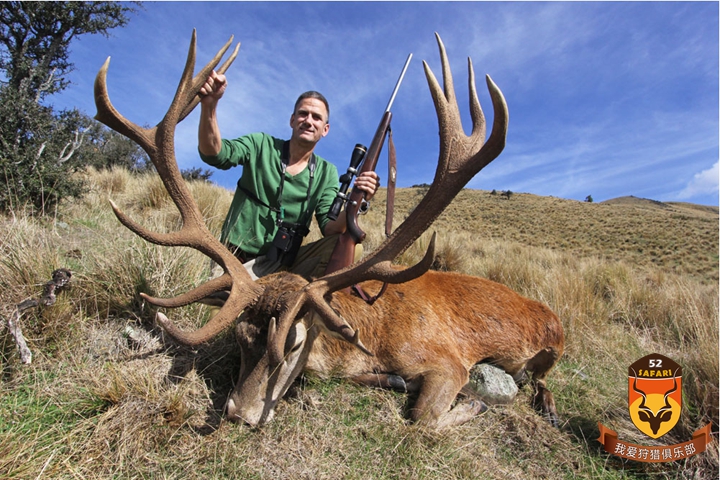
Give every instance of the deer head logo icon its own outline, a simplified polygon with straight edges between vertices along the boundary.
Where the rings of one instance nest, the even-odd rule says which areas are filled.
[[[682,400],[682,368],[674,361],[664,356],[657,354],[651,354],[635,362],[629,367],[628,376],[628,400],[630,415],[635,426],[641,431],[650,437],[656,439],[668,433],[677,423],[680,417]]]

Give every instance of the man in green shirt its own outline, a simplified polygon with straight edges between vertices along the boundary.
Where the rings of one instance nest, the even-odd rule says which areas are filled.
[[[338,191],[338,172],[334,165],[313,153],[317,142],[329,132],[329,107],[326,99],[317,92],[306,92],[299,97],[290,118],[291,138],[285,141],[263,133],[252,134],[232,140],[222,138],[217,121],[217,105],[227,86],[226,77],[213,71],[200,91],[202,97],[198,139],[199,152],[203,161],[222,170],[242,164],[243,170],[233,200],[222,229],[221,239],[246,266],[249,272],[255,277],[263,276],[285,267],[304,276],[318,276],[322,273],[339,234],[345,231],[346,221],[344,210],[333,222],[327,216]],[[324,238],[312,245],[305,245],[297,255],[283,253],[288,241],[300,241],[306,233],[314,214]],[[375,172],[367,172],[356,177],[355,186],[366,193],[366,201],[373,197],[379,185],[379,178]]]

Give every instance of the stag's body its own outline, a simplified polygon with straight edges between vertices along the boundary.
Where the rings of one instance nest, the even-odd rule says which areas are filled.
[[[369,356],[347,342],[323,331],[321,322],[315,322],[313,314],[307,314],[301,321],[307,336],[301,348],[308,352],[288,356],[280,370],[303,370],[324,377],[332,376],[353,379],[363,384],[400,388],[420,392],[410,415],[413,420],[436,429],[468,421],[481,410],[482,403],[471,399],[450,410],[451,404],[468,381],[470,368],[477,363],[490,362],[516,377],[525,370],[532,372],[532,382],[536,390],[534,405],[555,424],[557,417],[551,393],[545,388],[545,376],[563,353],[564,336],[561,322],[549,308],[538,302],[523,297],[503,285],[482,278],[454,273],[430,271],[418,278],[402,284],[390,285],[384,295],[371,306],[357,296],[342,291],[333,294],[330,306],[362,334],[364,344],[375,356]],[[254,350],[264,351],[266,339],[258,333],[274,313],[271,307],[264,311],[253,311],[251,322],[260,327],[249,332],[246,323],[240,322],[238,330],[238,340],[243,350],[243,371],[228,404],[228,417],[255,425],[268,420],[266,392],[276,390],[268,381],[268,366],[250,352]],[[264,281],[286,287],[292,282],[301,285],[304,281],[287,273]],[[379,282],[368,282],[362,285],[372,292],[380,288]],[[281,397],[284,392],[282,388],[273,397]]]

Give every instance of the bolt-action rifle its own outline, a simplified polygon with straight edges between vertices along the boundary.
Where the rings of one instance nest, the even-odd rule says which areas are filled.
[[[369,205],[365,198],[365,192],[354,187],[348,196],[347,191],[354,176],[364,172],[375,170],[381,151],[390,127],[392,115],[390,110],[412,57],[411,53],[406,61],[369,148],[361,144],[355,145],[347,172],[340,177],[340,186],[339,191],[328,215],[331,220],[336,220],[344,204],[345,206],[347,227],[345,232],[341,234],[330,258],[325,274],[333,273],[353,263],[354,259],[355,246],[363,241],[366,235],[364,231],[358,226],[358,215],[366,212]]]

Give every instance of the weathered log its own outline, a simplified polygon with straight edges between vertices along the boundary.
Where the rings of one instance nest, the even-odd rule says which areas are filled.
[[[8,328],[15,339],[20,355],[21,360],[23,364],[30,364],[32,360],[32,353],[27,344],[23,335],[20,323],[20,319],[24,311],[32,308],[52,306],[56,300],[56,294],[60,292],[69,282],[71,277],[71,271],[65,268],[56,269],[52,274],[52,280],[45,283],[42,296],[36,299],[28,299],[16,305],[15,309],[10,317],[7,321]]]

